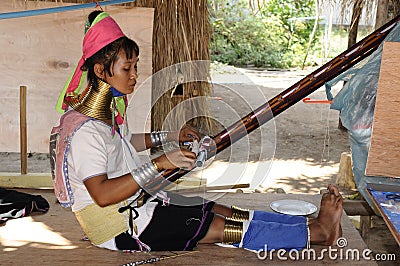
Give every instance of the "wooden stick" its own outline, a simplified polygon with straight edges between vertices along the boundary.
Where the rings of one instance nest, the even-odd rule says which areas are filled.
[[[188,188],[177,189],[173,189],[169,190],[172,192],[187,193],[192,193],[205,192],[213,190],[225,190],[229,189],[246,188],[250,187],[250,184],[246,183],[248,184],[240,184],[226,185],[210,186],[206,187],[208,186],[203,187],[203,186]]]
[[[27,87],[25,86],[20,86],[20,148],[21,170],[21,174],[27,174],[27,130],[26,111],[26,93]]]

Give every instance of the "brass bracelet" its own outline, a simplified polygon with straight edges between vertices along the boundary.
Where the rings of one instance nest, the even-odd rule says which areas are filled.
[[[160,169],[157,164],[154,160],[151,160],[152,163],[154,167],[157,172],[160,172]]]
[[[230,244],[242,242],[241,241],[243,233],[243,222],[235,221],[231,219],[227,218],[225,218],[225,222],[223,234],[223,239],[222,243],[225,244]]]
[[[248,209],[243,209],[235,206],[231,206],[232,214],[232,215],[231,219],[237,221],[242,221],[249,220],[249,218],[250,214]]]

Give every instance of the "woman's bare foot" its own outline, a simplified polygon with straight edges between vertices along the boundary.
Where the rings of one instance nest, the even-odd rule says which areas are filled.
[[[310,240],[312,244],[331,245],[335,244],[338,238],[342,236],[342,231],[340,223],[342,212],[342,205],[343,201],[342,197],[339,192],[338,188],[334,185],[330,184],[328,187],[328,192],[324,193],[321,200],[321,204],[319,213],[317,218],[310,221],[309,227],[310,231]]]

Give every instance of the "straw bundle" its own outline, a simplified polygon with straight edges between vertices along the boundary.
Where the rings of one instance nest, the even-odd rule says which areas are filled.
[[[158,0],[138,0],[135,4],[142,7],[155,7],[153,31],[153,73],[175,64],[188,61],[199,60],[207,60],[207,63],[191,64],[191,73],[187,73],[181,69],[176,68],[178,75],[169,73],[153,79],[153,109],[152,130],[174,130],[187,123],[197,128],[204,134],[211,135],[215,129],[214,120],[210,118],[206,98],[211,95],[211,87],[208,82],[209,78],[209,41],[210,35],[207,4],[207,0],[172,0],[168,1]],[[183,71],[184,79],[182,83],[178,85],[180,71]],[[202,81],[193,82],[192,74]]]

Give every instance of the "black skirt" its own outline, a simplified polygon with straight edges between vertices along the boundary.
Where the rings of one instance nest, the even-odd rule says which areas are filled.
[[[159,202],[154,211],[152,219],[146,228],[139,237],[140,241],[144,243],[150,247],[152,251],[172,251],[193,250],[201,239],[205,237],[210,227],[215,215],[212,210],[215,204],[213,201],[208,201],[200,197],[185,197],[177,194],[167,193],[172,202],[179,202],[180,205],[169,204],[165,206],[161,200],[157,199],[152,201]],[[116,245],[119,250],[140,250],[137,242],[130,236],[128,231],[115,237]]]

